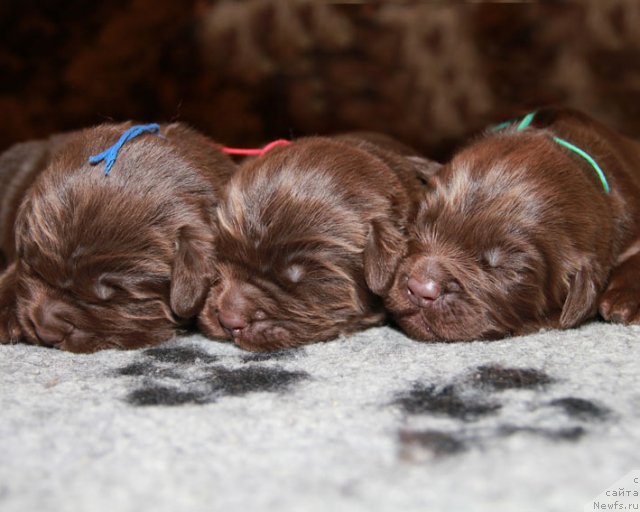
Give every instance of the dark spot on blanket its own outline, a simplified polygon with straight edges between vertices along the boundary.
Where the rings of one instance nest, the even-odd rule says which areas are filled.
[[[215,402],[218,398],[226,396],[240,396],[255,392],[280,392],[288,390],[289,386],[303,379],[309,378],[308,373],[289,371],[277,368],[249,367],[231,369],[215,365],[204,368],[205,376],[198,378],[189,378],[185,375],[172,375],[183,381],[180,389],[163,385],[149,383],[150,379],[145,379],[141,387],[133,391],[127,396],[126,401],[134,406],[147,406],[151,405],[172,406],[187,404],[205,404]],[[129,372],[128,374],[156,377],[166,377],[166,372],[171,372],[171,369],[165,369],[142,363],[135,363],[121,370]]]
[[[547,430],[545,434],[548,438],[556,440],[562,440],[571,441],[578,440],[586,434],[586,430],[580,426],[575,426],[577,427],[564,428],[552,430],[551,429]]]
[[[576,441],[583,437],[586,433],[585,429],[580,426],[556,429],[546,428],[523,427],[513,426],[501,426],[498,433],[503,436],[510,436],[519,433],[523,433],[541,436],[551,440],[562,441]]]
[[[456,454],[465,450],[465,444],[460,440],[449,434],[435,430],[422,430],[418,431],[410,430],[400,430],[399,434],[400,448],[400,459],[411,462],[422,462],[434,457],[439,457]]]
[[[529,389],[544,386],[552,382],[552,379],[546,374],[538,370],[527,368],[505,368],[498,365],[479,366],[472,376],[473,382],[479,386],[488,387],[496,390],[517,389]]]
[[[181,364],[201,362],[206,363],[216,362],[218,357],[210,354],[198,348],[192,347],[158,347],[145,350],[144,355],[148,356],[158,361],[170,363],[177,363]]]
[[[164,386],[150,385],[133,391],[127,396],[126,401],[131,404],[137,406],[171,406],[189,404],[202,404],[211,401],[211,397],[207,393],[190,391],[183,391],[173,388]]]
[[[550,405],[562,408],[566,414],[575,419],[586,420],[590,420],[594,419],[601,420],[605,418],[609,415],[609,410],[603,407],[599,406],[588,400],[571,397],[564,398],[558,399],[551,401]]]
[[[234,369],[229,369],[222,367],[215,366],[209,369],[210,377],[205,380],[212,385],[214,391],[222,394],[234,396],[242,395],[253,392],[271,392],[284,391],[291,385],[310,376],[305,372],[294,372],[276,368],[254,367]]]
[[[156,368],[152,363],[144,362],[135,362],[116,370],[117,375],[132,376],[137,376],[146,375],[150,373],[153,373]]]
[[[117,375],[128,376],[153,376],[158,377],[179,378],[180,376],[175,372],[169,368],[161,368],[152,362],[144,361],[137,362],[134,362],[115,371]]]
[[[458,394],[453,386],[447,386],[439,390],[434,386],[426,386],[419,384],[415,384],[413,389],[398,396],[393,403],[399,406],[408,414],[414,415],[431,413],[442,414],[458,419],[469,420],[492,413],[500,409],[501,405],[462,397]]]
[[[288,349],[262,353],[256,353],[244,355],[241,357],[242,361],[246,363],[253,362],[259,362],[271,360],[284,360],[293,358],[294,354],[299,354],[302,349],[292,348],[294,349]]]

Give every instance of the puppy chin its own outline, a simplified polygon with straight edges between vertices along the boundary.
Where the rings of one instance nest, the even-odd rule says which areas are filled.
[[[61,350],[76,353],[91,353],[106,349],[111,349],[134,348],[132,347],[123,347],[120,343],[110,342],[106,339],[84,335],[79,336],[70,336],[61,342],[59,343],[51,344],[38,340],[40,345],[49,346]]]
[[[419,306],[411,300],[406,285],[406,279],[401,278],[394,284],[386,298],[385,303],[396,323],[408,336],[419,341],[432,342],[441,342],[470,341],[486,339],[492,339],[509,334],[506,330],[499,328],[486,309],[480,304],[466,297],[463,291],[458,292],[439,297],[432,301],[424,301]]]
[[[427,311],[421,310],[397,319],[397,323],[406,334],[419,341],[432,342],[464,342],[482,340],[490,340],[508,336],[510,332],[498,328],[492,323],[476,318],[445,323],[436,321],[431,313]]]
[[[435,333],[424,320],[424,315],[420,310],[397,319],[396,317],[396,322],[401,329],[409,336],[414,339],[420,341],[433,342],[444,341],[443,338]]]
[[[269,318],[260,320],[253,320],[249,325],[232,333],[228,329],[224,329],[218,319],[218,308],[213,300],[207,303],[201,312],[198,321],[198,327],[204,335],[210,338],[221,340],[231,340],[242,349],[254,352],[264,352],[296,347],[313,342],[325,341],[339,336],[342,332],[338,327],[327,327],[330,321],[321,322],[317,325],[295,320],[292,316],[287,320]]]
[[[258,323],[253,325],[234,338],[234,342],[240,347],[246,350],[254,352],[265,352],[288,348],[292,348],[302,344],[302,341],[296,342],[295,338],[290,331],[282,327],[265,322],[262,326]]]
[[[93,308],[87,304],[77,304],[56,298],[57,294],[51,292],[34,281],[30,281],[30,293],[22,295],[18,300],[17,315],[24,339],[36,344],[76,353],[90,353],[105,349],[135,349],[159,344],[173,337],[181,325],[180,320],[173,316],[169,308],[160,299],[137,308],[130,304],[118,306],[114,304],[101,308]]]
[[[168,325],[165,327],[155,327],[152,333],[148,330],[132,330],[115,334],[105,333],[94,334],[79,331],[75,331],[66,336],[64,340],[54,343],[47,342],[37,337],[34,333],[29,336],[36,344],[74,353],[92,353],[103,350],[109,349],[130,350],[157,345],[174,337],[179,331],[174,328],[174,326]]]
[[[253,352],[265,352],[295,347],[313,341],[321,341],[326,338],[320,335],[311,336],[308,332],[304,335],[297,335],[294,329],[269,320],[253,322],[241,331],[233,334],[223,328],[217,318],[216,308],[212,307],[203,309],[198,320],[198,327],[204,335],[213,339],[226,340],[231,340],[242,349]],[[286,322],[287,325],[294,322]]]

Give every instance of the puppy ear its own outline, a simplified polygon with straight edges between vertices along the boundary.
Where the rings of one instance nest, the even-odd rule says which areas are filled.
[[[185,226],[180,229],[177,243],[177,247],[172,272],[170,299],[171,308],[179,317],[186,318],[194,317],[200,312],[213,281],[214,273],[215,248],[213,231],[204,226]]]
[[[363,255],[363,260],[365,279],[370,290],[377,295],[381,295],[388,289],[400,260],[404,254],[406,245],[406,239],[399,228],[386,219],[379,219],[372,222]]]
[[[407,158],[411,163],[416,174],[425,184],[429,183],[430,179],[438,173],[443,166],[441,163],[418,156],[409,156]]]
[[[17,341],[21,336],[21,331],[17,320],[16,301],[16,271],[17,263],[15,262],[0,274],[0,344],[3,344]]]
[[[568,293],[563,306],[560,318],[560,326],[563,328],[570,328],[575,326],[595,314],[597,309],[596,301],[598,293],[598,288],[596,283],[592,277],[594,272],[584,265],[571,277],[570,281]]]

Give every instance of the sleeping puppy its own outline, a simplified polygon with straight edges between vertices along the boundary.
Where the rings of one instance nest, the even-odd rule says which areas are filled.
[[[0,342],[22,340],[76,352],[90,352],[106,348],[133,348],[154,344],[170,338],[176,330],[198,314],[213,281],[215,246],[215,212],[220,190],[236,167],[206,138],[182,124],[157,125],[145,134],[128,123],[103,125],[39,141],[18,144],[0,156],[0,180],[3,184],[0,199],[0,241],[6,268],[0,276]]]
[[[546,109],[489,132],[461,151],[429,180],[429,190],[422,197],[416,217],[410,223],[408,249],[383,300],[401,327],[410,336],[424,341],[489,339],[522,334],[543,328],[570,328],[601,313],[608,320],[640,324],[640,145],[610,130],[581,113],[564,109]]]
[[[410,194],[421,186],[416,169],[426,161],[414,156],[415,152],[392,140],[378,134],[352,134],[332,138],[314,137],[300,139],[244,163],[228,183],[218,211],[219,233],[218,281],[211,291],[199,319],[201,330],[212,338],[231,338],[240,346],[251,351],[266,351],[324,340],[382,323],[385,314],[377,294],[385,289],[405,246],[404,228],[412,206]]]

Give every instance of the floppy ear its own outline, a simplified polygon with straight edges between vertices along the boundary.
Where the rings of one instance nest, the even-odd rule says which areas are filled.
[[[3,344],[17,341],[21,336],[21,331],[17,320],[16,301],[16,269],[17,263],[15,262],[0,274],[0,344]]]
[[[597,286],[592,276],[594,272],[587,269],[586,265],[582,265],[571,278],[568,293],[563,306],[560,318],[560,326],[563,328],[570,328],[595,315],[597,308],[596,300],[598,293]]]
[[[416,174],[425,184],[428,184],[431,178],[440,171],[443,166],[441,163],[418,156],[409,156],[407,158],[411,163]]]
[[[188,318],[194,317],[200,312],[213,281],[215,252],[214,237],[212,230],[202,225],[200,226],[185,226],[180,229],[177,242],[177,247],[173,265],[171,281],[170,302],[171,308],[179,317]]]
[[[377,219],[372,222],[363,255],[363,260],[365,279],[370,290],[377,295],[382,295],[388,288],[394,276],[397,267],[405,251],[406,245],[406,240],[400,229],[387,219]]]

